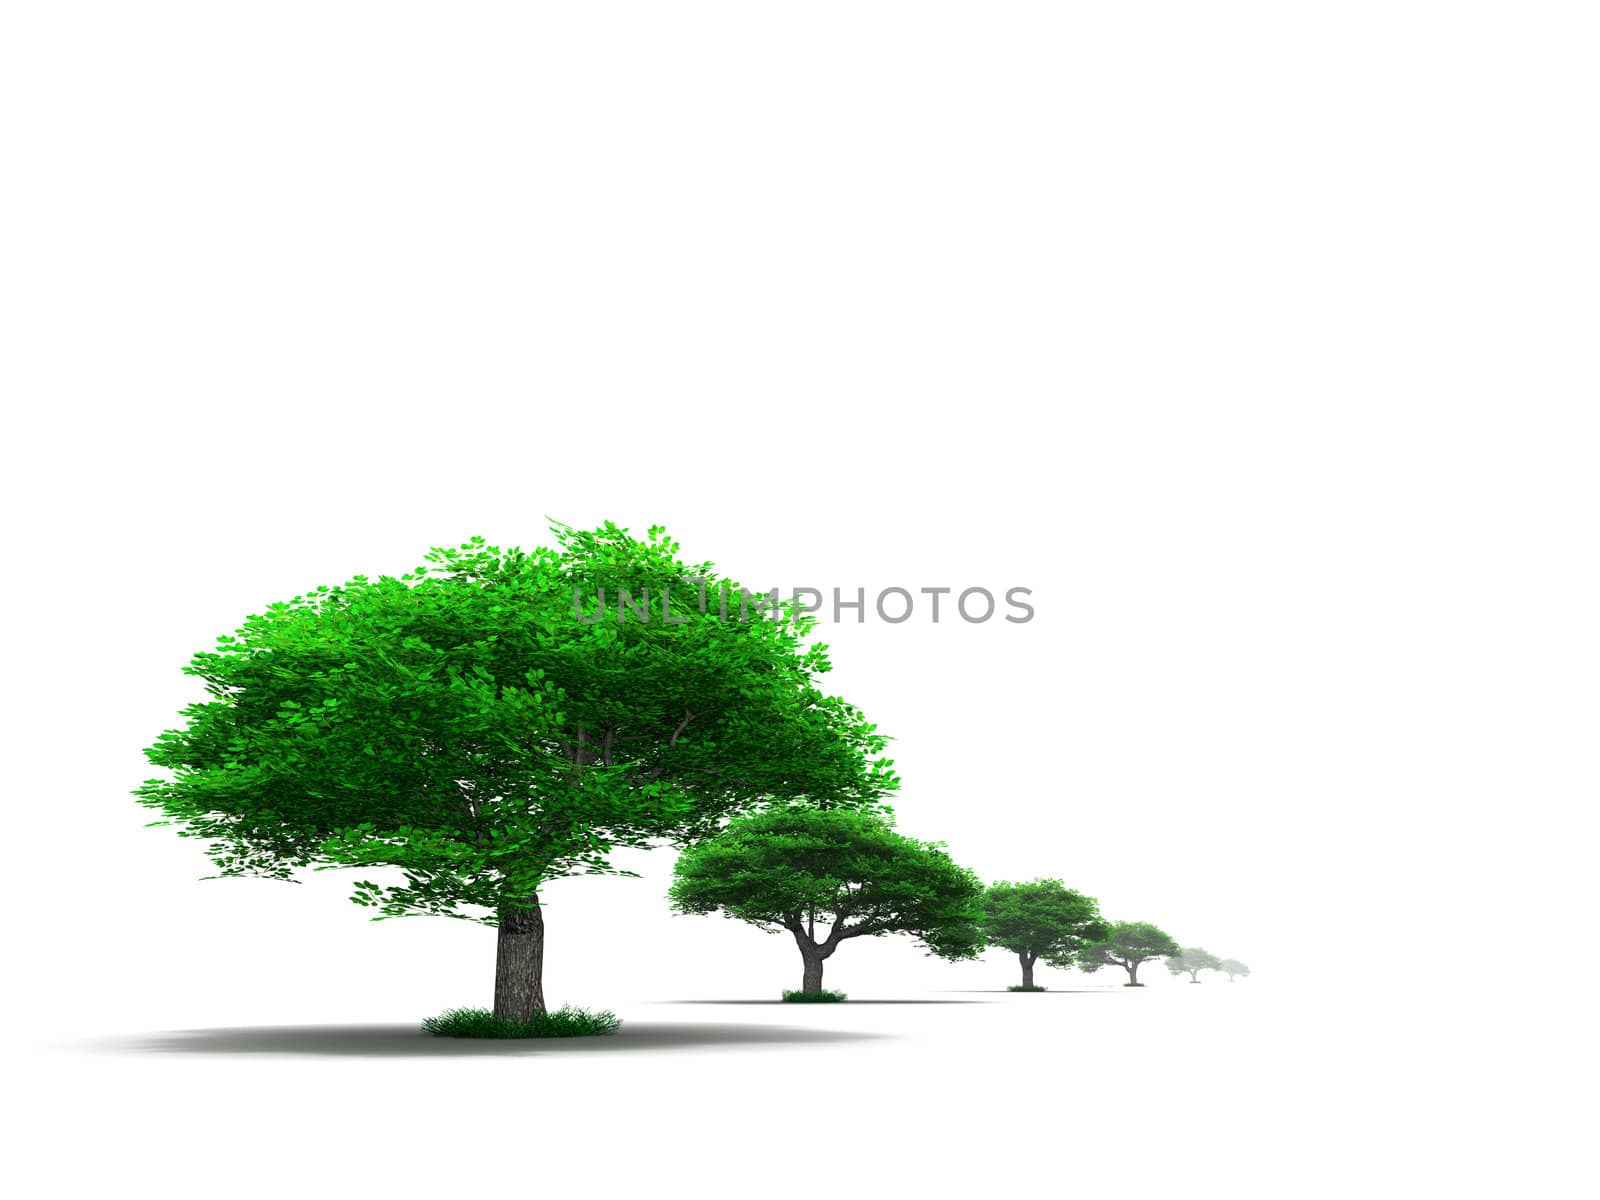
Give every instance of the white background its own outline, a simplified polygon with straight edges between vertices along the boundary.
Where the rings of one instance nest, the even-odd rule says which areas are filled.
[[[170,1196],[543,1189],[727,1195],[1069,1189],[1092,1195],[1575,1195],[1585,1117],[1596,701],[1596,23],[1587,6],[1544,4],[882,4],[13,4],[0,21],[7,546],[11,1091],[24,1195],[83,1195],[136,1181]],[[141,753],[199,692],[180,666],[263,605],[324,583],[414,568],[432,544],[543,542],[546,519],[668,526],[685,550],[757,586],[1033,588],[1033,622],[823,624],[837,668],[827,680],[895,737],[900,823],[991,879],[1051,875],[1255,970],[1247,984],[1187,987],[1152,964],[1144,993],[1052,971],[1046,997],[1006,997],[1013,962],[947,965],[891,940],[846,945],[827,976],[856,999],[981,1001],[804,1009],[667,1002],[768,999],[799,980],[794,947],[732,922],[667,916],[671,851],[625,857],[641,878],[565,880],[549,889],[549,996],[620,1012],[625,1031],[604,1044],[419,1050],[406,1028],[447,1006],[488,1003],[494,933],[443,919],[368,922],[335,874],[302,885],[209,881],[201,848],[147,822],[128,791],[153,773]]]

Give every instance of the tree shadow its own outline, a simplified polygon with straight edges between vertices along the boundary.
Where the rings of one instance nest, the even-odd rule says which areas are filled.
[[[593,1054],[669,1052],[675,1050],[735,1049],[767,1046],[804,1048],[842,1042],[876,1040],[894,1035],[773,1025],[684,1023],[676,1024],[625,1021],[615,1034],[572,1038],[484,1039],[440,1037],[424,1033],[415,1025],[344,1025],[260,1026],[161,1031],[71,1043],[74,1048],[119,1054],[286,1055],[341,1057],[485,1057],[563,1054]]]
[[[784,1001],[780,999],[742,999],[663,1000],[646,1002],[659,1004],[716,1005],[783,1005],[793,1009],[798,1008],[802,1009],[820,1007],[857,1007],[867,1005],[975,1004],[985,1003],[983,1001],[946,999],[852,999],[840,1002],[806,1002]]]

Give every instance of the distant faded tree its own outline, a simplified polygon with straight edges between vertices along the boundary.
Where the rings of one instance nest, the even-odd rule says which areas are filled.
[[[933,954],[952,960],[975,958],[984,944],[980,930],[982,885],[971,871],[954,863],[939,844],[918,842],[893,830],[889,811],[787,803],[731,820],[723,830],[687,848],[678,860],[668,898],[675,911],[694,915],[722,911],[726,916],[793,935],[803,959],[802,993],[821,993],[824,963],[845,940],[896,933],[913,935]]]
[[[1129,975],[1127,986],[1143,986],[1137,980],[1137,970],[1145,961],[1181,953],[1181,949],[1172,937],[1153,924],[1146,922],[1117,922],[1112,924],[1108,936],[1085,947],[1078,956],[1078,964],[1085,972],[1093,972],[1110,965],[1122,967]]]
[[[1216,969],[1228,975],[1228,982],[1232,983],[1239,976],[1248,977],[1250,973],[1248,966],[1239,960],[1231,959],[1222,959]]]
[[[1199,972],[1203,970],[1220,970],[1222,964],[1220,959],[1201,948],[1182,948],[1179,954],[1167,958],[1166,962],[1169,972],[1174,975],[1189,974],[1191,983],[1200,983]]]
[[[1110,925],[1101,918],[1096,900],[1066,887],[1060,879],[1037,879],[1026,883],[998,882],[990,886],[984,896],[983,931],[988,944],[1017,954],[1021,967],[1022,987],[1034,987],[1033,968],[1040,958],[1050,965],[1064,968],[1073,965],[1083,947],[1109,935]]]

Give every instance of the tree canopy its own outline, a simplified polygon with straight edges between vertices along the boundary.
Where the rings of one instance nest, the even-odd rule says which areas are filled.
[[[1153,924],[1146,922],[1114,922],[1108,936],[1084,947],[1078,957],[1078,965],[1087,972],[1093,972],[1110,965],[1120,966],[1128,973],[1130,986],[1139,986],[1137,976],[1138,967],[1150,959],[1179,953],[1181,949],[1172,937]]]
[[[981,948],[982,886],[973,873],[953,862],[941,844],[913,840],[895,831],[887,809],[849,809],[791,802],[733,819],[723,831],[686,849],[677,862],[669,896],[674,911],[690,914],[721,912],[728,917],[793,934],[805,965],[801,992],[820,991],[823,963],[848,939],[897,933],[910,934],[931,953],[950,959],[975,958]],[[818,922],[830,927],[819,938]]]
[[[387,917],[429,912],[501,926],[496,1011],[542,1012],[540,886],[564,874],[613,872],[612,849],[703,836],[732,814],[778,797],[850,806],[876,803],[898,786],[882,735],[851,705],[821,692],[815,678],[829,669],[825,646],[803,644],[812,620],[726,619],[690,579],[740,590],[705,563],[685,564],[662,528],[639,540],[611,522],[592,532],[556,526],[558,548],[501,550],[478,539],[427,554],[427,565],[398,578],[361,576],[271,605],[186,666],[212,698],[185,708],[186,727],[164,732],[146,755],[173,778],[147,781],[135,794],[183,835],[206,839],[220,874],[291,878],[298,867],[400,868],[404,882],[357,882],[353,899]],[[526,956],[505,962],[507,928],[528,939]],[[586,620],[584,603],[603,598],[616,612]],[[502,997],[508,973],[521,981]]]
[[[1060,879],[1037,879],[1024,883],[996,882],[985,891],[982,927],[987,944],[1015,953],[1021,963],[1023,988],[1033,987],[1033,966],[1040,959],[1057,968],[1072,966],[1085,946],[1109,935],[1110,927],[1100,916],[1096,900],[1066,887]]]

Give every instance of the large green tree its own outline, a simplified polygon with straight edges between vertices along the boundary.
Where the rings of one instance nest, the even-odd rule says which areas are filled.
[[[1067,887],[1059,879],[1038,879],[1024,883],[996,882],[985,892],[982,928],[988,944],[1015,953],[1020,961],[1023,988],[1034,987],[1034,966],[1039,959],[1059,968],[1073,965],[1084,946],[1107,936],[1111,928],[1100,916],[1096,900]]]
[[[742,590],[705,564],[685,564],[661,528],[639,540],[611,523],[589,532],[558,526],[556,548],[500,550],[478,539],[427,555],[429,565],[398,578],[361,576],[271,605],[184,668],[202,680],[211,699],[185,708],[186,727],[164,732],[147,754],[173,777],[148,781],[135,793],[184,835],[206,839],[221,874],[292,878],[298,867],[399,868],[402,881],[356,883],[353,899],[385,917],[435,913],[498,926],[495,1015],[520,1020],[544,1011],[542,886],[563,874],[613,872],[611,850],[702,837],[730,815],[775,798],[820,800],[843,807],[878,802],[897,785],[881,734],[853,707],[820,691],[815,678],[829,668],[825,647],[804,643],[810,620],[770,619],[719,603],[724,589],[738,599]]]
[[[1200,983],[1199,972],[1203,970],[1220,970],[1222,964],[1218,957],[1199,947],[1181,948],[1180,953],[1167,957],[1166,964],[1169,971],[1173,975],[1189,974],[1191,983]]]
[[[1173,938],[1153,924],[1146,922],[1114,922],[1107,936],[1084,947],[1078,956],[1078,964],[1085,972],[1093,972],[1110,965],[1121,966],[1128,974],[1128,986],[1140,986],[1137,977],[1138,967],[1148,960],[1180,953],[1180,948]]]
[[[972,872],[954,863],[940,844],[916,841],[895,831],[888,810],[857,810],[790,802],[732,820],[721,832],[686,849],[677,861],[668,899],[679,913],[714,913],[792,934],[803,959],[802,992],[813,995],[822,991],[823,965],[847,939],[896,933],[910,934],[933,954],[949,959],[974,958],[981,950],[982,885]]]

